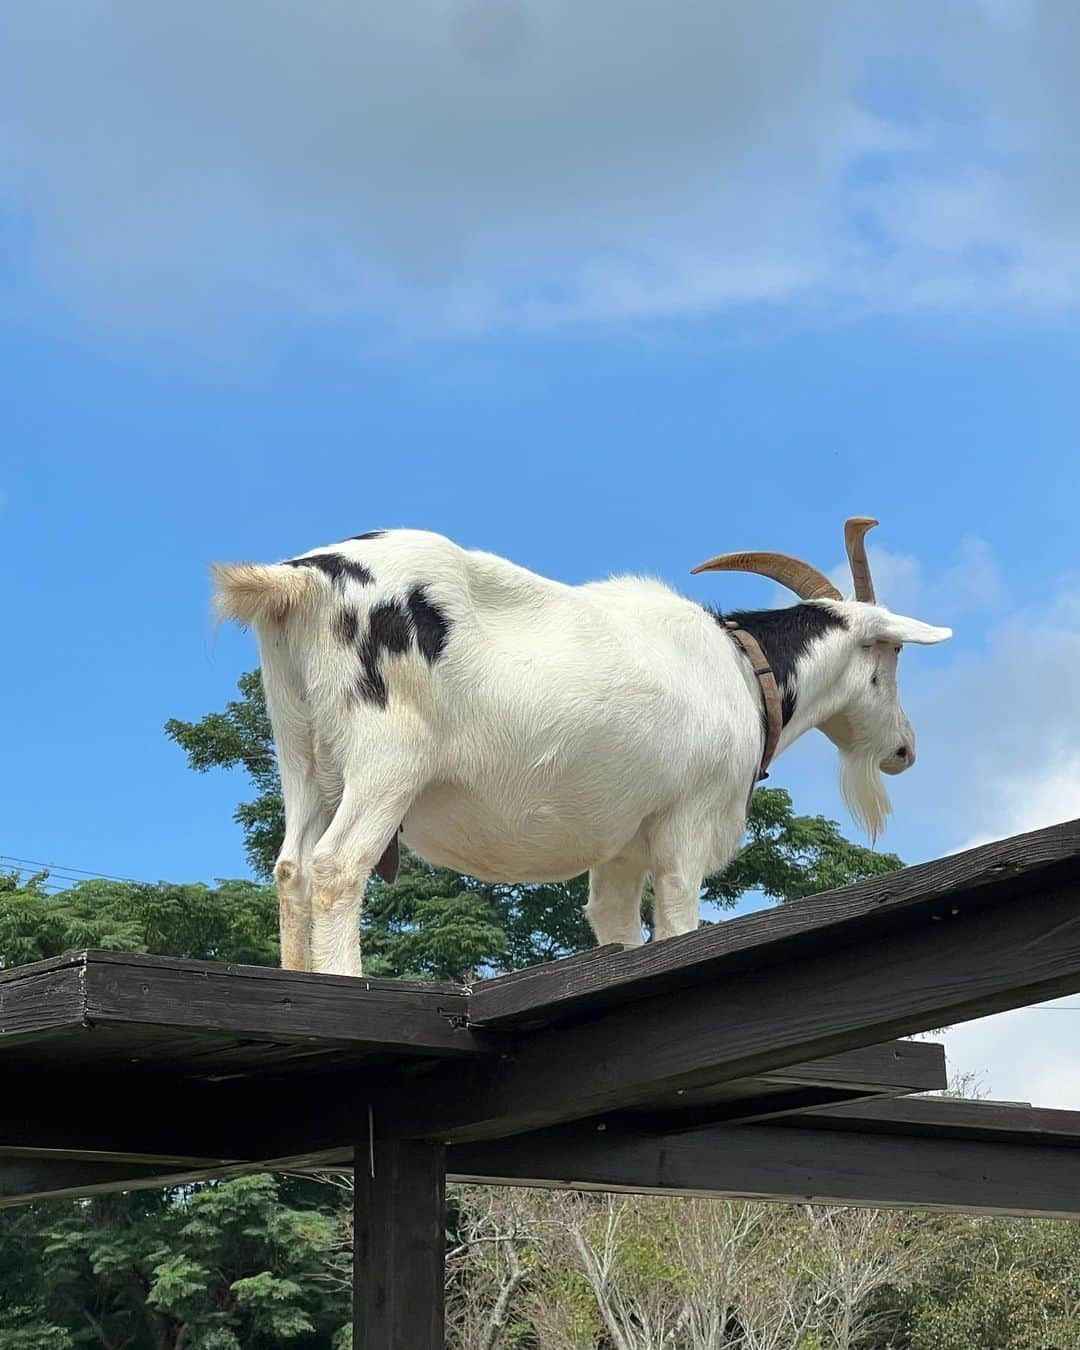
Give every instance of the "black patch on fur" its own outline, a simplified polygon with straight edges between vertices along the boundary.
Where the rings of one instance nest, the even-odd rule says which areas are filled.
[[[408,613],[398,601],[380,602],[373,607],[368,618],[368,630],[359,644],[361,667],[355,691],[361,698],[385,709],[388,699],[387,686],[379,664],[382,652],[401,654],[409,649],[412,637],[412,627]]]
[[[352,540],[361,541],[375,540],[384,536],[387,531],[379,529],[370,531],[350,537]]]
[[[374,578],[370,570],[362,564],[340,554],[332,553],[323,553],[286,560],[285,565],[296,567],[313,567],[324,573],[332,582],[342,585],[345,577],[365,585],[373,584]]]
[[[344,608],[337,611],[332,617],[331,624],[333,635],[343,645],[350,646],[356,642],[358,634],[358,619],[356,610],[352,608]]]
[[[412,588],[408,598],[408,606],[420,651],[429,665],[433,665],[441,655],[449,636],[450,622],[442,610],[429,600],[423,585]]]
[[[717,610],[709,610],[720,624],[732,623],[750,633],[760,645],[772,669],[781,693],[783,720],[785,726],[794,714],[797,700],[796,664],[814,642],[830,631],[847,627],[846,620],[831,610],[812,604],[802,604],[774,610],[721,612]]]

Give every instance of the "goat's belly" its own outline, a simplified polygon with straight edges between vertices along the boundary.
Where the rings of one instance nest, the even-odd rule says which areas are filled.
[[[488,800],[446,784],[429,788],[413,805],[404,821],[404,841],[411,850],[430,863],[450,868],[485,881],[513,883],[561,881],[581,874],[595,864],[616,856],[633,838],[641,824],[640,817],[628,824],[625,813],[616,818],[559,797],[531,801],[527,808],[493,800]]]

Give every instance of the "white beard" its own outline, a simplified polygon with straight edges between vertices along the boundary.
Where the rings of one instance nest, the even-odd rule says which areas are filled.
[[[890,799],[884,785],[876,754],[865,752],[841,752],[840,786],[846,804],[853,817],[868,832],[872,844],[885,828],[886,819],[892,809]]]

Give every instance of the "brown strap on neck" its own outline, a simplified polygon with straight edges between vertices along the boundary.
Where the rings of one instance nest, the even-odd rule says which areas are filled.
[[[782,700],[776,678],[760,645],[752,635],[731,621],[726,621],[726,627],[749,661],[760,686],[766,722],[765,742],[756,782],[768,778],[768,767],[775,753],[783,728]]]

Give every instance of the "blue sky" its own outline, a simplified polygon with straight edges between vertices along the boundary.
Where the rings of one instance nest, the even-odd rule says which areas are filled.
[[[336,3],[300,12],[278,3],[168,13],[50,3],[20,11],[0,66],[0,375],[5,431],[0,467],[0,574],[6,659],[0,665],[0,853],[139,878],[208,879],[245,873],[233,812],[242,780],[191,774],[161,724],[221,707],[255,656],[250,638],[209,624],[207,566],[215,558],[275,558],[380,525],[431,527],[568,581],[644,571],[726,606],[779,602],[775,587],[751,578],[687,575],[701,558],[726,548],[776,547],[836,568],[846,514],[879,516],[872,554],[884,602],[957,630],[952,644],[904,653],[901,686],[920,740],[920,764],[894,786],[895,819],[882,842],[911,861],[1080,813],[1080,572],[1076,548],[1080,179],[1073,137],[1079,22],[1038,4],[954,0],[929,21],[907,7],[715,7],[677,0],[660,30],[652,6],[468,0],[439,12],[404,2],[381,27]],[[775,768],[801,809],[845,820],[830,746],[811,736]],[[958,1045],[1000,1093],[1023,1094],[998,1047],[1029,1024],[999,1020]],[[1080,1059],[1040,1026],[1039,1095],[1080,1105]]]

